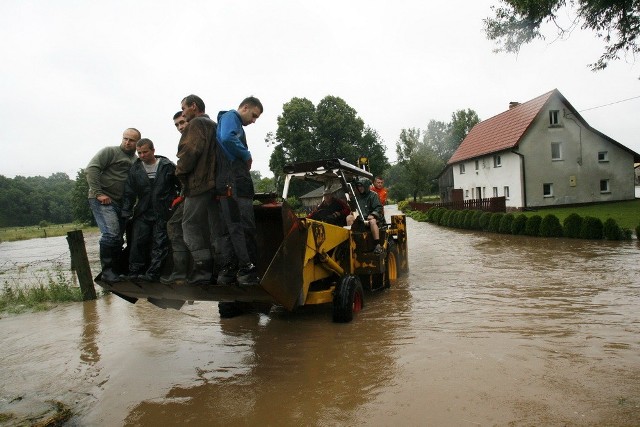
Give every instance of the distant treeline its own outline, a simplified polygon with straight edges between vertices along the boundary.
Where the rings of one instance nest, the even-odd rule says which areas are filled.
[[[46,222],[50,224],[62,224],[76,221],[85,222],[93,220],[87,205],[87,186],[84,171],[80,170],[75,180],[70,179],[66,173],[55,173],[46,178],[41,176],[31,177],[16,176],[15,178],[10,178],[0,175],[0,227],[25,226],[37,225]],[[80,185],[75,185],[77,180]]]

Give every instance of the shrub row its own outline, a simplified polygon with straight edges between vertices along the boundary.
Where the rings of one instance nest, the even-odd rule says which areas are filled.
[[[527,216],[523,214],[505,213],[499,212],[495,213],[472,210],[451,210],[437,207],[424,212],[408,211],[404,212],[417,221],[429,222],[439,225],[455,228],[486,231],[495,233],[547,237],[562,237],[586,239],[627,240],[632,239],[632,231],[620,227],[614,219],[610,218],[603,223],[600,219],[588,216],[584,217],[574,213],[570,215],[561,223],[556,215],[550,214],[543,217],[539,215]],[[400,206],[401,210],[406,210],[408,205]],[[636,236],[640,230],[640,225],[636,229]]]

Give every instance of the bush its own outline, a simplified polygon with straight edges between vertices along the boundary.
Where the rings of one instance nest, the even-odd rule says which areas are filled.
[[[456,211],[455,218],[453,226],[459,228],[464,228],[464,223],[466,215],[468,211],[469,210],[463,210],[459,211]]]
[[[582,226],[583,219],[580,215],[576,213],[572,213],[564,220],[563,225],[563,232],[564,236],[571,238],[579,238],[580,234],[580,230]]]
[[[473,229],[473,220],[475,213],[475,211],[471,210],[466,210],[466,211],[463,223],[463,228],[468,229]]]
[[[603,224],[601,220],[597,218],[586,216],[583,220],[579,235],[583,239],[603,239]]]
[[[638,239],[640,239],[640,225],[639,225],[637,227],[636,225],[635,231],[637,240]]]
[[[557,216],[551,214],[547,214],[542,220],[540,224],[540,228],[539,232],[542,237],[563,237],[563,229]]]
[[[510,213],[508,213],[504,215],[500,221],[498,231],[502,234],[511,234],[512,224],[514,220],[514,214]]]
[[[446,226],[448,226],[449,222],[449,219],[452,213],[452,211],[447,209],[445,209],[439,220],[439,225]]]
[[[484,230],[484,231],[488,230],[489,224],[492,214],[491,212],[484,212],[480,215],[479,220],[479,229]]]
[[[409,201],[406,200],[398,202],[397,207],[398,205],[398,210],[402,211],[403,212],[407,209],[409,205]]]
[[[471,229],[475,230],[479,230],[481,229],[480,224],[480,218],[484,212],[480,211],[472,211],[473,213],[470,230]]]
[[[505,214],[500,212],[496,212],[491,215],[491,216],[488,227],[488,231],[491,232],[497,233],[499,230],[499,226],[500,222],[504,216]]]
[[[437,209],[433,216],[433,222],[436,224],[441,224],[442,218],[442,217],[446,211],[446,209],[442,208],[435,208]]]
[[[515,217],[512,223],[511,232],[512,234],[516,235],[520,235],[524,234],[525,227],[527,219],[527,216],[524,214],[519,214],[519,215]]]
[[[541,224],[542,218],[540,215],[533,215],[527,219],[524,230],[524,234],[530,236],[539,236],[540,222]]]
[[[603,234],[606,239],[611,240],[623,240],[623,234],[622,230],[616,221],[612,218],[608,218],[603,225]]]

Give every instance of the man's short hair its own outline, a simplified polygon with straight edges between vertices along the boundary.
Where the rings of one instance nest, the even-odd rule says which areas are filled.
[[[180,111],[176,112],[173,116],[173,120],[175,120],[179,118],[181,115],[182,117],[182,111]]]
[[[139,140],[142,136],[141,137],[141,133],[138,129],[130,127],[131,128],[128,128],[124,131],[131,130],[137,133],[138,137]]]
[[[384,181],[384,180],[381,176],[377,176],[376,175],[375,180],[379,180]]]
[[[196,106],[201,113],[205,113],[205,104],[203,100],[199,97],[195,95],[191,94],[187,96],[182,100],[187,106],[189,106],[195,103]]]
[[[143,138],[136,142],[136,147],[141,147],[147,144],[150,150],[155,150],[153,142],[149,139],[147,138]]]
[[[246,98],[240,103],[239,108],[241,108],[245,105],[248,105],[252,107],[258,107],[260,111],[261,115],[263,112],[263,106],[259,99],[253,96],[251,96]]]

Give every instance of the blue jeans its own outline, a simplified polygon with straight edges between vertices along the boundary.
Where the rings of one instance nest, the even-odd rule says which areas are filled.
[[[94,199],[88,199],[91,210],[102,235],[99,244],[112,247],[122,247],[124,242],[123,237],[125,220],[121,216],[121,206],[115,202],[105,205],[101,204],[99,200]]]

